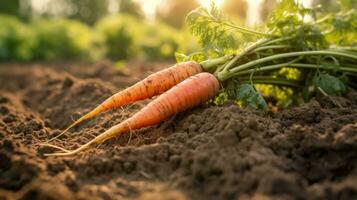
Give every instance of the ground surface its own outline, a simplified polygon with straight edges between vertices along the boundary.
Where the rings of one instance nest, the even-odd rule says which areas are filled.
[[[228,104],[220,107],[204,105],[181,114],[155,127],[129,133],[107,142],[78,156],[61,158],[43,156],[43,152],[53,152],[51,148],[37,146],[60,132],[64,127],[114,92],[131,84],[150,73],[157,70],[166,64],[146,65],[132,63],[129,68],[117,72],[109,62],[102,62],[95,65],[75,64],[34,64],[30,65],[4,64],[0,65],[0,199],[181,199],[351,199],[357,199],[357,93],[351,92],[344,98],[334,98],[343,108],[338,107],[328,99],[313,100],[301,107],[291,108],[275,113],[244,109]],[[129,116],[147,102],[141,102],[135,105],[104,114],[71,130],[69,135],[54,144],[73,149]]]

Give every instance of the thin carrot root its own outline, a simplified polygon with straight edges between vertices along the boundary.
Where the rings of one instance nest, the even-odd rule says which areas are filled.
[[[58,138],[64,134],[70,129],[84,121],[93,117],[103,112],[126,105],[141,100],[153,97],[166,91],[189,77],[202,72],[202,67],[198,63],[190,62],[184,62],[175,65],[171,67],[160,71],[149,76],[143,80],[128,88],[113,95],[107,99],[102,103],[94,109],[74,122],[67,128],[58,135],[45,142],[48,143]]]
[[[185,80],[161,95],[131,117],[127,119],[119,124],[114,126],[96,137],[92,140],[73,151],[65,150],[62,152],[53,153],[44,155],[49,156],[67,156],[74,155],[95,145],[97,145],[107,140],[130,130],[136,130],[145,127],[156,125],[178,113],[198,105],[208,100],[216,95],[219,90],[219,82],[214,75],[207,73],[200,73]]]
[[[61,151],[68,152],[66,153],[70,152],[70,151],[58,146],[50,144],[44,143],[38,144],[41,146],[45,146],[57,149]]]
[[[98,106],[97,108],[81,117],[77,120],[74,122],[68,127],[59,134],[55,136],[44,143],[48,143],[60,137],[66,133],[66,132],[72,128],[88,119],[89,119],[93,117],[98,114],[96,113],[98,112],[97,110]]]

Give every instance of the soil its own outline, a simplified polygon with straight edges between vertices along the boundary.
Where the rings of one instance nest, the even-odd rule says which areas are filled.
[[[266,112],[245,108],[241,108],[229,103],[222,106],[203,105],[180,114],[157,126],[128,133],[106,142],[99,146],[72,157],[45,157],[43,153],[54,152],[53,148],[39,146],[39,144],[56,135],[71,122],[113,93],[134,83],[148,74],[168,65],[168,63],[129,63],[123,70],[117,70],[112,63],[106,61],[95,64],[78,63],[36,64],[0,64],[0,199],[173,199],[241,199],[245,200],[294,199],[357,199],[357,92],[350,92],[344,97],[337,97],[314,99],[302,106],[285,109],[278,112]],[[148,102],[144,101],[136,104],[101,115],[72,129],[66,136],[52,143],[72,150],[117,123],[130,116]]]

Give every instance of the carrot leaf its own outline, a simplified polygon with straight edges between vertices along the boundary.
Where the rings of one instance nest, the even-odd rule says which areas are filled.
[[[186,55],[182,53],[175,52],[175,57],[177,62],[180,63],[180,62],[193,61],[198,62],[198,63],[203,61],[207,59],[207,57],[201,52],[197,52],[187,55]]]
[[[313,79],[313,84],[318,90],[322,90],[322,92],[324,92],[329,95],[338,96],[340,96],[346,93],[347,89],[346,85],[339,79],[333,76],[326,73],[318,73]]]
[[[199,55],[204,55],[200,58],[209,60],[230,55],[234,56],[223,63],[214,64],[206,71],[214,73],[223,86],[222,92],[216,100],[221,103],[227,100],[233,100],[244,106],[266,109],[267,105],[260,91],[269,99],[272,106],[299,104],[321,93],[325,95],[342,95],[346,93],[348,88],[356,89],[357,70],[356,66],[357,62],[357,14],[355,8],[356,2],[349,0],[340,0],[340,9],[333,12],[327,13],[322,9],[306,8],[295,0],[280,0],[264,24],[254,29],[242,27],[235,24],[224,16],[214,4],[209,8],[199,8],[191,12],[187,17],[188,26],[192,34],[198,37],[202,48]],[[178,60],[195,60],[194,56],[185,56],[177,54]],[[285,94],[280,88],[286,88]],[[279,86],[278,90],[273,90]]]
[[[254,85],[250,84],[240,84],[237,88],[237,83],[236,81],[232,81],[227,85],[226,89],[227,93],[229,99],[237,100],[241,105],[251,107],[257,109],[261,109],[266,110],[268,107],[266,102],[263,97],[257,90]]]

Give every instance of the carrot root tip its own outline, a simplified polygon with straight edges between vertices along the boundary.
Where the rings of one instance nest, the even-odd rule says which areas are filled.
[[[61,156],[70,156],[75,154],[75,152],[71,151],[67,152],[62,152],[48,153],[43,155],[47,157],[54,156],[58,157]]]
[[[65,152],[72,152],[64,148],[60,147],[59,146],[46,143],[40,143],[39,146],[49,147]]]

